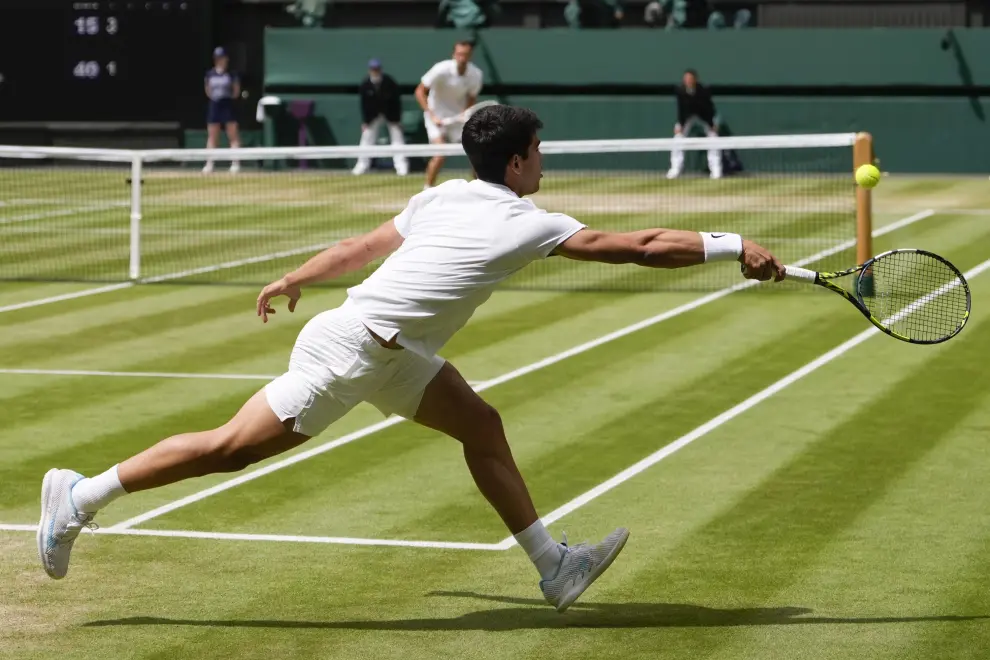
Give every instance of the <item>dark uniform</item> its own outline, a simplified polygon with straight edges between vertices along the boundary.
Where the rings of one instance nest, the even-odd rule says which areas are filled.
[[[717,116],[711,93],[707,87],[698,83],[694,88],[693,93],[689,93],[683,84],[676,86],[677,116],[676,137],[687,137],[693,125],[700,121],[708,137],[716,137]],[[717,149],[708,149],[707,156],[710,176],[714,179],[722,178],[722,153]],[[671,152],[671,166],[666,177],[672,179],[680,176],[684,165],[684,151],[674,147]]]
[[[363,129],[360,142],[360,146],[370,146],[375,144],[380,129],[383,123],[387,126],[392,146],[404,146],[404,137],[401,123],[401,95],[396,81],[382,70],[381,61],[372,58],[369,62],[369,73],[360,84],[359,91]],[[397,174],[405,176],[408,172],[408,159],[403,155],[396,154],[392,160]],[[367,171],[371,164],[371,159],[367,156],[358,158],[352,173],[359,175]]]
[[[677,110],[677,122],[683,129],[691,119],[697,119],[704,123],[707,130],[716,126],[716,111],[711,93],[707,87],[698,83],[693,93],[688,93],[683,85],[678,85],[676,90]]]
[[[238,79],[237,75],[230,71],[219,72],[216,68],[212,68],[205,74],[205,82],[209,97],[207,116],[207,124],[225,124],[236,121],[234,110],[233,89]]]
[[[398,85],[390,75],[382,73],[379,83],[373,82],[370,76],[366,76],[359,88],[361,100],[362,124],[370,124],[380,116],[384,116],[387,123],[399,123],[401,119],[401,97]]]

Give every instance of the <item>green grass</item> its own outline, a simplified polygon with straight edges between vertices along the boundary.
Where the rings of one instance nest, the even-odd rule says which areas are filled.
[[[51,582],[39,567],[32,533],[0,530],[0,657],[163,658],[573,657],[850,659],[984,658],[990,643],[990,498],[986,436],[990,423],[990,273],[972,279],[973,317],[961,336],[939,347],[918,347],[876,335],[550,526],[578,541],[627,525],[633,534],[620,559],[568,613],[560,616],[541,602],[535,572],[519,548],[497,551],[87,534],[79,541],[67,580]],[[514,451],[541,513],[547,514],[865,330],[864,319],[832,294],[794,289],[733,294],[487,390],[484,396],[502,412]],[[496,544],[508,535],[473,486],[455,442],[404,422],[150,520],[138,529]],[[308,291],[295,316],[282,311],[266,326],[253,316],[254,286],[167,284],[124,289],[0,314],[0,368],[250,374],[280,374],[297,331],[313,314],[342,302],[342,289]],[[35,524],[40,477],[53,465],[94,473],[172,433],[220,425],[265,381],[0,374],[0,524]],[[489,379],[699,298],[702,292],[616,290],[611,292],[507,291],[497,293],[443,352],[472,382]],[[889,178],[876,191],[878,226],[931,207],[940,213],[877,239],[875,250],[914,245],[943,254],[965,271],[990,258],[990,217],[951,210],[987,207],[986,181]],[[217,475],[123,498],[99,516],[107,527],[231,478]],[[91,283],[0,283],[0,307],[80,290]],[[377,411],[363,405],[295,454],[381,421]]]

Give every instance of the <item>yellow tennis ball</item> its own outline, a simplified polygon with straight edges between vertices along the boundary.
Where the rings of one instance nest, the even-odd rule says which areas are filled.
[[[857,169],[855,173],[855,179],[858,185],[864,188],[874,188],[880,181],[881,174],[877,167],[871,164],[864,164]]]

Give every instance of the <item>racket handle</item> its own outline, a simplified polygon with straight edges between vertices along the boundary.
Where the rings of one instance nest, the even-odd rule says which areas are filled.
[[[803,268],[792,266],[785,266],[785,279],[793,279],[805,281],[812,283],[816,282],[818,274],[817,272]]]

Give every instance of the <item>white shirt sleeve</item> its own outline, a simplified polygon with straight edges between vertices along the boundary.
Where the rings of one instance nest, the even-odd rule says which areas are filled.
[[[531,216],[526,219],[527,235],[523,237],[525,246],[535,258],[542,259],[547,257],[560,245],[580,230],[587,226],[566,214],[556,213],[550,213],[539,210],[533,212]]]
[[[422,84],[427,88],[432,88],[440,76],[444,74],[445,62],[438,62],[429,69],[423,76],[421,80]]]
[[[436,188],[432,188],[421,192],[413,196],[404,210],[394,218],[394,224],[397,231],[403,238],[407,238],[411,232],[412,228],[412,221],[415,214],[432,200],[436,195]]]

